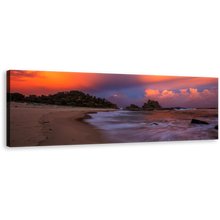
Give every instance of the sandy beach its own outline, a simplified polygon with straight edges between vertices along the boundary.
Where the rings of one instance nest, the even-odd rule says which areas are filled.
[[[22,103],[14,102],[10,102],[10,147],[27,146],[36,146],[59,145],[70,145],[89,144],[93,144],[106,143],[102,139],[97,129],[94,128],[90,125],[82,122],[82,120],[76,120],[85,116],[86,112],[111,111],[117,111],[114,109],[100,109],[96,108],[76,107],[68,107],[52,105],[34,104]]]

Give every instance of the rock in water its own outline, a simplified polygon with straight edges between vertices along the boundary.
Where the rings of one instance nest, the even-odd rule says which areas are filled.
[[[160,109],[163,108],[159,105],[158,101],[150,100],[148,100],[148,103],[144,103],[144,105],[142,107],[143,110]]]
[[[192,119],[191,123],[194,124],[210,124],[208,122],[202,121],[196,119]]]
[[[218,126],[219,125],[215,126],[215,129],[218,130]]]
[[[174,109],[180,110],[181,109],[187,109],[183,107],[174,107]]]
[[[173,108],[162,108],[159,110],[174,110],[176,108],[171,107]]]
[[[141,108],[136,105],[132,104],[130,106],[126,107],[126,110],[134,111],[138,111],[143,110]]]
[[[152,122],[154,123],[150,123],[150,125],[158,125],[158,123]]]

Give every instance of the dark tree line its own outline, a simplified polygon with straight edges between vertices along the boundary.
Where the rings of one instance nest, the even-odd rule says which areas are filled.
[[[97,98],[96,96],[92,96],[76,90],[71,90],[73,91],[65,92],[59,92],[55,94],[43,95],[39,96],[35,95],[30,95],[26,97],[22,94],[18,93],[7,93],[7,101],[23,102],[32,103],[40,103],[56,105],[61,105],[81,107],[87,107],[108,108],[118,108],[117,105],[112,103],[104,98]]]

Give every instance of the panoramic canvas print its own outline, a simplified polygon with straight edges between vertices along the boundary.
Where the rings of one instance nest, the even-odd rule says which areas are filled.
[[[159,75],[115,74],[71,72],[36,71],[16,70],[9,70],[7,73],[7,146],[13,147],[26,146],[71,145],[116,143],[151,142],[172,141],[205,140],[218,139],[218,78],[206,77],[169,76]]]

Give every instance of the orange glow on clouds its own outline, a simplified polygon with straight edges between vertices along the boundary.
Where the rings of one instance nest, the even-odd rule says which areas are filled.
[[[80,73],[62,72],[40,71],[11,71],[11,81],[10,79],[11,92],[17,92],[22,91],[26,95],[33,94],[37,94],[37,95],[53,93],[61,91],[76,90],[80,90],[84,88],[94,87],[100,80],[98,75],[96,74],[84,73]]]
[[[197,93],[198,90],[193,88],[191,88],[189,89],[191,93]]]
[[[163,90],[162,92],[159,92],[159,90],[146,89],[145,92],[146,92],[145,96],[147,99],[151,99],[159,101],[162,105],[174,106],[172,105],[175,104],[179,104],[178,103],[191,105],[193,107],[195,104],[200,102],[201,105],[203,101],[204,102],[207,103],[217,99],[218,97],[218,90],[211,90],[205,89],[201,92],[198,92],[198,89],[194,88],[190,88],[189,87],[189,92],[187,92],[188,89],[179,89],[180,93],[179,93],[172,91]]]

